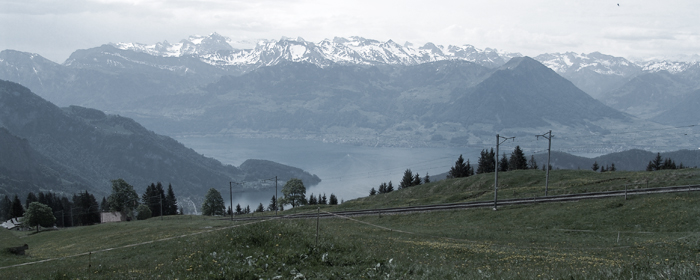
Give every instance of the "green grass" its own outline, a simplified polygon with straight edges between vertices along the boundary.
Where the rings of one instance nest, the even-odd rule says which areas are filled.
[[[0,279],[224,279],[293,279],[302,275],[307,279],[467,279],[491,278],[508,279],[691,279],[700,277],[700,192],[637,196],[563,203],[550,203],[501,207],[497,212],[486,208],[397,215],[368,216],[349,219],[333,218],[321,219],[319,242],[315,244],[316,220],[275,220],[247,223],[187,216],[81,227],[39,233],[4,231],[0,236],[0,241],[12,240],[31,245],[27,257],[0,253],[0,266],[65,257],[51,261],[0,270]],[[697,182],[698,170],[684,170],[680,172],[625,172],[602,174],[584,171],[552,172],[552,189],[567,192],[616,187],[617,182],[626,183],[650,179],[650,187],[662,185],[665,179],[673,185]],[[457,193],[482,192],[489,187],[487,176],[449,180],[378,196],[349,201],[330,210],[376,205],[401,205],[401,197],[425,204],[450,200]],[[503,182],[504,192],[526,193],[529,188],[537,189],[537,172],[504,172],[498,183]],[[197,234],[129,247],[122,246],[192,233]],[[487,199],[489,194],[485,194],[457,201]],[[303,207],[293,211],[314,211],[315,207]],[[70,256],[93,251],[92,255]],[[557,184],[554,178],[560,183],[567,179],[571,184]],[[118,249],[107,251],[98,250],[114,247]],[[420,195],[420,187],[428,195]]]

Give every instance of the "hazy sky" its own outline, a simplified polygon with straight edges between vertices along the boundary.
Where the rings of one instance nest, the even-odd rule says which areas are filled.
[[[57,62],[63,62],[74,50],[94,47],[111,42],[136,42],[150,44],[161,41],[177,42],[191,35],[205,35],[215,32],[236,40],[277,39],[283,36],[304,38],[309,41],[317,42],[325,38],[358,36],[385,41],[391,39],[399,43],[408,41],[418,45],[428,42],[457,45],[470,44],[482,49],[487,47],[532,56],[548,52],[599,52],[636,59],[680,55],[694,55],[700,53],[700,0],[507,0],[455,1],[451,0],[411,1],[354,0],[350,1],[318,0],[205,0],[201,1],[169,0],[142,1],[134,0],[0,0],[0,50],[11,49],[36,53]]]

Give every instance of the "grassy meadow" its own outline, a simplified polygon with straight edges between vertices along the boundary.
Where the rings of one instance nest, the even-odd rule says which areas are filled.
[[[0,252],[0,279],[379,279],[639,279],[700,279],[700,191],[672,194],[636,196],[562,203],[547,203],[501,207],[497,212],[487,209],[456,210],[408,214],[320,219],[318,241],[316,245],[316,219],[302,220],[272,219],[254,222],[235,222],[200,216],[175,216],[138,221],[80,227],[41,232],[0,231],[1,244],[30,244],[26,256],[16,256],[4,251]],[[493,173],[465,178],[448,180],[381,195],[348,201],[341,205],[321,207],[326,211],[492,199]],[[700,172],[697,168],[672,171],[595,173],[588,171],[551,171],[550,194],[586,192],[623,187],[649,187],[696,184],[700,181]],[[543,190],[544,180],[542,170],[499,173],[499,197],[528,196]],[[297,207],[293,212],[316,212],[316,206]]]

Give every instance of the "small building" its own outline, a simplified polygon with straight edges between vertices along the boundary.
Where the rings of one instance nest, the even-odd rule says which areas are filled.
[[[126,221],[126,219],[124,215],[121,214],[123,213],[117,212],[101,212],[101,223],[119,222]]]
[[[18,229],[22,226],[22,222],[21,221],[22,217],[18,217],[20,218],[13,218],[1,224],[2,227],[8,229]]]

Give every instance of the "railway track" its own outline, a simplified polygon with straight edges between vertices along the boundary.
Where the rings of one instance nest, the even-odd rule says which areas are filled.
[[[528,204],[576,201],[587,199],[598,199],[625,196],[685,192],[700,191],[700,185],[688,185],[686,186],[678,186],[654,188],[636,189],[586,193],[559,195],[542,197],[520,198],[514,199],[498,200],[496,204],[498,207],[502,206]],[[348,216],[384,215],[417,212],[440,211],[457,209],[480,208],[494,207],[494,201],[475,201],[469,202],[412,206],[361,210],[341,211],[329,213],[318,213],[290,214],[278,217],[286,219],[300,219],[321,217]],[[275,216],[265,216],[263,217],[256,217],[234,218],[233,221],[243,221],[267,219]]]

